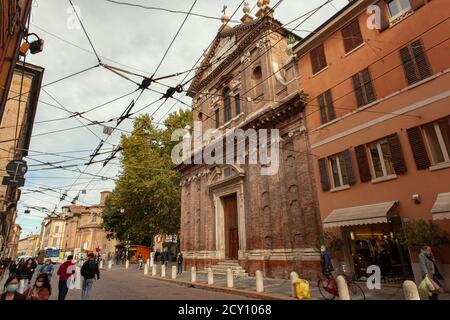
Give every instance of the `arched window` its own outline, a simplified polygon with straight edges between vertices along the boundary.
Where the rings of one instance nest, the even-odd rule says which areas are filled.
[[[96,213],[92,213],[91,216],[91,222],[96,222],[97,218],[97,214]]]
[[[224,112],[224,122],[226,123],[231,120],[231,113],[232,115],[231,106],[230,87],[225,87],[223,91]]]

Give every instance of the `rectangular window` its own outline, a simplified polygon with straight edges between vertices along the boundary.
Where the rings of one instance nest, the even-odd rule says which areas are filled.
[[[52,247],[56,247],[57,241],[57,240],[55,237],[52,241]]]
[[[330,158],[330,161],[333,179],[334,187],[335,188],[349,185],[349,182],[347,170],[344,156],[344,152],[334,156]]]
[[[431,161],[433,165],[446,162],[450,162],[450,129],[449,120],[450,119],[446,118],[425,126],[423,128]]]
[[[221,110],[217,109],[215,111],[215,127],[218,128],[220,127],[220,111]]]
[[[224,123],[225,123],[229,122],[232,118],[232,116],[231,103],[227,103],[224,107]],[[232,101],[230,100],[229,100],[230,102]]]
[[[319,96],[318,95],[318,100],[319,108],[322,124],[324,124],[336,118],[331,91],[332,90],[329,90],[324,93]]]
[[[235,97],[235,103],[236,115],[239,115],[241,112],[241,105],[240,94],[237,94]]]
[[[59,233],[59,226],[55,226],[55,233]]]
[[[363,43],[363,40],[358,20],[355,20],[341,30],[344,42],[345,53],[349,52]]]
[[[311,49],[310,55],[312,66],[312,73],[315,74],[322,70],[323,69],[327,66],[327,63],[323,44],[321,44],[321,45],[312,50]]]
[[[409,45],[405,47],[400,50],[400,55],[406,79],[409,85],[429,77],[432,74],[427,58],[424,51],[423,45],[420,39],[413,42]]]
[[[358,107],[364,106],[365,105],[376,100],[376,98],[374,90],[370,73],[368,67],[360,72],[352,76],[352,80]]]
[[[386,177],[395,174],[395,172],[392,155],[388,140],[383,138],[382,140],[368,145],[371,160],[372,168],[372,173],[374,178]]]
[[[388,4],[389,12],[391,17],[394,18],[411,9],[411,5],[409,0],[390,0],[386,3]]]

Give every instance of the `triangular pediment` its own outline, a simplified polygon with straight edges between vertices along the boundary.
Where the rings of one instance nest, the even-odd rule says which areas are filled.
[[[204,85],[208,83],[218,75],[228,66],[240,58],[248,46],[255,42],[264,31],[269,29],[285,36],[291,33],[285,29],[279,21],[267,16],[266,16],[250,22],[240,24],[233,27],[225,26],[220,29],[208,51],[203,55],[205,57],[197,71],[197,75],[193,80],[191,85],[188,91],[188,95],[192,97],[202,90]]]

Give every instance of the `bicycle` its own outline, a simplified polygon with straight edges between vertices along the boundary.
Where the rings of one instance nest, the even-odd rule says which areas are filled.
[[[339,296],[339,293],[336,281],[332,275],[328,277],[323,279],[319,279],[317,284],[320,293],[324,299],[328,300],[332,300]],[[366,300],[365,294],[362,288],[357,284],[344,275],[346,280],[349,292],[350,298],[352,300]]]

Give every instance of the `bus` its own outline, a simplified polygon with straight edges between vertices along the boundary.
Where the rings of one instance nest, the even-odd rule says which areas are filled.
[[[44,250],[40,250],[38,256],[38,263],[40,263],[41,264],[45,262],[45,260],[49,259],[54,263],[60,262],[60,249],[56,247],[45,247]]]

